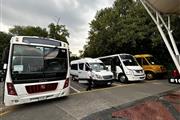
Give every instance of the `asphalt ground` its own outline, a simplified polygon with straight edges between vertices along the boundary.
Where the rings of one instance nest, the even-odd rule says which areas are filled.
[[[101,111],[116,107],[124,104],[143,99],[147,97],[156,95],[160,93],[175,89],[180,88],[180,86],[178,85],[168,83],[168,80],[152,80],[154,81],[135,82],[128,84],[123,84],[118,82],[114,82],[111,87],[103,86],[94,88],[90,91],[86,91],[87,85],[83,84],[80,84],[76,81],[72,81],[71,84],[71,94],[69,97],[61,98],[33,103],[21,105],[5,108],[5,107],[1,105],[0,108],[0,118],[3,120],[50,120],[48,119],[55,120],[77,120],[82,119],[93,114],[93,113],[97,113]],[[2,94],[0,94],[0,99],[2,96]]]

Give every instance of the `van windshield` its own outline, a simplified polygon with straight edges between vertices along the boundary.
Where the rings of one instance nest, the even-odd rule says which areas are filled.
[[[138,64],[134,57],[130,55],[120,55],[120,57],[125,66],[138,66]]]
[[[146,57],[146,58],[151,65],[159,65],[160,64],[158,60],[153,57]]]
[[[89,63],[89,64],[92,69],[93,70],[98,71],[105,70],[105,65],[102,63]]]

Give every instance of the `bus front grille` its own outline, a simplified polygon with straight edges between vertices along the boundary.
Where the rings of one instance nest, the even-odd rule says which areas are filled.
[[[28,94],[30,94],[44,92],[56,90],[58,83],[52,83],[48,84],[44,84],[34,85],[26,86],[26,90]]]

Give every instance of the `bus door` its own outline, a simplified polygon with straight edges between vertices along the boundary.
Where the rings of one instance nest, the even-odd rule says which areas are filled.
[[[113,72],[114,76],[114,78],[118,79],[118,75],[119,73],[123,73],[123,70],[122,65],[120,61],[118,56],[116,56],[112,58],[111,65],[111,71]]]
[[[116,57],[113,57],[111,61],[111,70],[114,76],[114,78],[117,78],[117,74],[115,73],[117,73],[116,66]]]

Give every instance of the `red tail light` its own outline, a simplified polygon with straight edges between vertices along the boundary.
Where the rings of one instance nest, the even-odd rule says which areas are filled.
[[[69,79],[68,77],[65,81],[63,89],[67,88],[69,85]]]
[[[8,94],[11,95],[17,96],[16,90],[15,89],[13,83],[7,83],[7,86]]]

